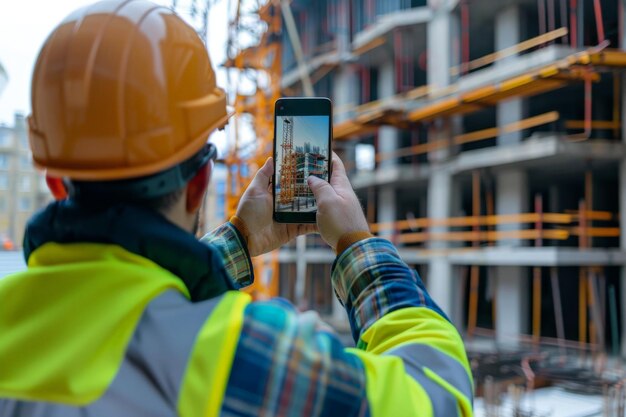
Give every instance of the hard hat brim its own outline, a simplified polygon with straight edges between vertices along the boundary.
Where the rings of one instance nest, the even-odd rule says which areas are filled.
[[[124,168],[107,169],[75,169],[64,167],[56,167],[48,164],[44,165],[39,163],[34,158],[33,163],[36,168],[46,171],[47,175],[60,178],[67,178],[86,181],[102,181],[126,179],[130,179],[150,175],[168,169],[186,159],[190,157],[200,149],[213,131],[224,127],[228,122],[232,114],[227,111],[224,116],[218,119],[202,133],[198,135],[195,140],[191,141],[182,149],[165,159],[160,160],[153,163],[144,165]]]

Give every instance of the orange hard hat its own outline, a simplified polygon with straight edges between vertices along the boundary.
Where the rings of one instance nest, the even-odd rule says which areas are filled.
[[[163,171],[192,157],[203,148],[211,132],[227,123],[226,95],[216,84],[215,75],[205,46],[195,31],[171,10],[147,1],[103,1],[78,10],[66,18],[47,39],[38,57],[32,79],[32,114],[28,118],[31,149],[35,166],[46,169],[48,175],[82,181],[109,181],[147,176]]]

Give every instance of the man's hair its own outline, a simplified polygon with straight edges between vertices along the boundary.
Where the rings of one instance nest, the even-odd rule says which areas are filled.
[[[215,146],[207,142],[201,149],[189,158],[181,163],[165,170],[146,176],[137,178],[103,181],[65,180],[65,184],[70,198],[81,204],[104,208],[125,203],[136,205],[164,213],[171,209],[182,197],[186,186],[210,160],[214,160],[217,153]]]
[[[131,203],[156,211],[163,213],[169,211],[182,197],[184,192],[184,188],[176,190],[162,196],[145,199],[139,199],[135,201],[128,201]]]
[[[182,197],[184,193],[184,187],[175,190],[160,196],[152,197],[137,197],[130,195],[121,195],[114,193],[101,193],[102,186],[108,184],[100,182],[94,183],[69,181],[67,184],[69,190],[70,198],[83,205],[104,208],[122,204],[131,204],[153,210],[162,213],[169,211]]]

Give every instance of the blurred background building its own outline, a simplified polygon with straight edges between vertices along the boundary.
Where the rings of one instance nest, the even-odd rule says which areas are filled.
[[[13,127],[0,123],[0,277],[26,268],[21,250],[25,227],[30,217],[38,210],[43,207],[51,200],[51,196],[47,188],[43,174],[33,167],[31,155],[29,148],[25,116],[19,113],[15,113]]]
[[[0,236],[5,250],[17,249],[22,246],[25,225],[34,212],[45,206],[51,199],[42,173],[33,167],[28,141],[25,116],[16,112],[13,126],[0,125]]]
[[[200,229],[201,231],[212,230],[224,223],[225,219],[227,168],[222,164],[216,164],[211,175],[211,181],[205,197],[204,206],[202,210],[203,220],[204,223]]]
[[[6,71],[2,65],[1,61],[0,64],[0,95],[1,95],[8,82],[8,76],[6,72]]]
[[[276,96],[316,95],[333,98],[335,150],[342,155],[373,232],[396,243],[404,260],[419,271],[432,295],[450,316],[470,347],[489,341],[490,350],[526,346],[573,349],[585,357],[626,352],[626,239],[622,219],[626,218],[626,156],[624,123],[625,14],[623,1],[577,0],[344,0],[247,2],[240,0],[232,26],[227,65],[233,72],[258,74],[230,87],[242,121],[251,116],[259,144],[256,156],[231,158],[230,166],[242,166],[271,152],[271,104]],[[336,305],[328,277],[335,256],[315,237],[308,237],[281,249],[271,269],[270,292],[292,299],[299,306],[317,309],[341,330],[341,306]],[[250,27],[261,27],[255,40],[250,41]],[[485,358],[477,353],[477,364]]]
[[[510,383],[533,387],[563,381],[575,390],[598,394],[598,398],[547,397],[543,403],[564,415],[567,404],[581,415],[623,415],[611,400],[625,401],[623,364],[606,358],[626,357],[626,229],[626,165],[625,124],[626,12],[623,0],[241,0],[230,2],[227,56],[219,71],[228,71],[228,89],[236,114],[228,128],[230,150],[214,173],[203,216],[207,230],[232,215],[249,180],[273,150],[273,103],[281,96],[322,95],[334,100],[334,149],[342,156],[373,232],[394,242],[404,260],[421,274],[429,290],[462,333],[469,349],[479,394],[489,404],[500,406],[499,394],[508,389],[511,415],[548,415],[540,410],[520,412],[520,397]],[[343,335],[349,334],[345,314],[333,295],[329,272],[336,255],[316,236],[307,236],[255,261],[256,284],[250,291],[259,297],[281,295],[303,309],[315,309]],[[0,126],[0,239],[19,247],[26,219],[48,199],[41,178],[30,166],[24,118],[16,114],[14,126]],[[219,0],[175,0],[170,3],[206,41],[210,10]],[[8,78],[0,65],[0,95]],[[483,415],[502,415],[493,408]]]

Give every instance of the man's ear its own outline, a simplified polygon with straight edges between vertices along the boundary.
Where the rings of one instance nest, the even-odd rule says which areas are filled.
[[[199,208],[203,200],[204,194],[207,190],[213,166],[213,161],[210,161],[199,169],[195,176],[188,182],[186,189],[186,209],[187,213],[195,213]]]
[[[62,179],[57,177],[52,177],[46,174],[45,179],[48,187],[55,200],[59,201],[64,200],[68,198],[68,194],[67,189]]]

